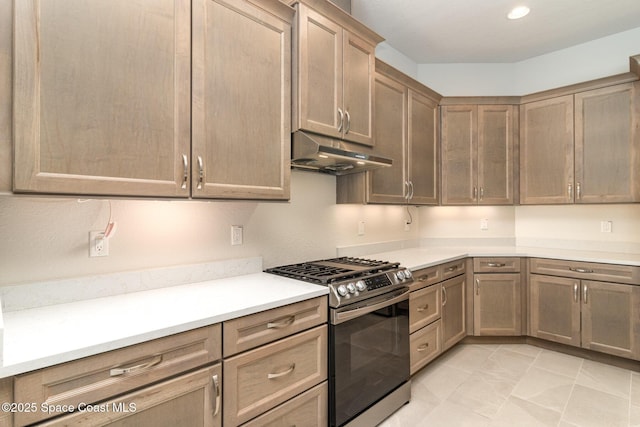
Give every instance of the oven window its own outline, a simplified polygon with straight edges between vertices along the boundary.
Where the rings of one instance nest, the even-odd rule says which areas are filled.
[[[409,379],[410,364],[409,357],[409,333],[408,300],[395,304],[337,325],[331,325],[331,347],[334,351],[330,358],[332,410],[332,425],[342,425],[372,405]]]

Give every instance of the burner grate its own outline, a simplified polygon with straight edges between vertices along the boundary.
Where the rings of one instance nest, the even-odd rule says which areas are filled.
[[[343,280],[356,279],[365,275],[387,270],[397,268],[399,264],[373,260],[349,257],[336,258],[302,263],[282,266],[267,269],[266,272],[318,284],[328,284]]]

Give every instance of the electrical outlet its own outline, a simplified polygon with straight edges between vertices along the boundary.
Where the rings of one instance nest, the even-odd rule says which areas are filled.
[[[405,222],[404,227],[404,231],[410,231],[411,227],[411,223],[409,222]]]
[[[243,226],[239,225],[232,225],[231,228],[231,245],[242,245],[243,243]]]
[[[358,224],[358,235],[361,236],[365,234],[365,221],[359,221]]]
[[[89,233],[89,257],[103,257],[109,255],[109,239],[104,238],[104,231],[93,231]]]
[[[612,231],[612,221],[608,220],[604,220],[606,221],[601,221],[601,232],[604,233],[611,233]]]
[[[481,219],[480,222],[480,230],[482,231],[486,231],[489,229],[488,220],[489,219]]]

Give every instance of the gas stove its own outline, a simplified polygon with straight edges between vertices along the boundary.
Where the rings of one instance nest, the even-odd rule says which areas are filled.
[[[269,268],[265,272],[326,286],[330,288],[329,301],[329,307],[336,308],[350,304],[407,286],[412,282],[412,276],[410,271],[402,267],[396,262],[391,262],[349,257],[340,257]]]

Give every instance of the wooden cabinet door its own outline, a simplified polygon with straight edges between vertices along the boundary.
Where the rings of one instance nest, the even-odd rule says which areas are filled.
[[[498,336],[518,336],[522,334],[521,320],[522,308],[520,274],[516,273],[508,274],[475,274],[474,279],[474,335],[479,336],[483,335]]]
[[[530,320],[531,335],[539,338],[579,347],[581,342],[580,307],[580,281],[575,279],[538,275],[529,275],[530,301]]]
[[[442,283],[442,311],[441,315],[442,329],[442,351],[445,351],[461,340],[466,336],[466,319],[465,310],[466,306],[465,291],[465,287],[466,275],[457,276]]]
[[[206,427],[217,427],[222,426],[221,397],[222,375],[221,363],[211,367],[192,372],[99,404],[84,408],[93,410],[79,411],[37,425],[50,427],[93,426],[104,426],[115,427],[138,426],[170,427],[179,426]]]
[[[552,204],[573,203],[574,187],[574,171],[573,160],[574,154],[573,95],[559,97],[521,105],[520,146],[520,204]]]
[[[514,161],[513,157],[515,132],[514,127],[514,106],[506,105],[478,105],[477,170],[478,204],[485,205],[509,205],[514,203],[513,179],[514,175]]]
[[[408,174],[411,185],[409,190],[411,198],[409,203],[419,205],[438,205],[438,160],[439,156],[437,138],[438,131],[437,108],[437,102],[409,88],[408,93]]]
[[[582,289],[582,347],[623,357],[635,359],[640,359],[640,286],[608,283],[583,280],[581,283]]]
[[[344,120],[343,127],[343,137],[347,140],[371,146],[374,145],[373,134],[373,124],[374,88],[375,46],[345,30],[343,34],[343,88],[344,92],[343,107]]]
[[[269,12],[243,0],[195,0],[193,6],[193,46],[192,153],[193,197],[260,199],[288,199],[290,190],[290,116],[291,22],[293,10],[278,1],[265,2],[264,7],[273,7]]]
[[[295,127],[338,138],[342,136],[343,102],[343,30],[341,26],[330,20],[299,2],[298,7],[297,27],[297,72],[295,77],[297,81],[293,105]]]
[[[477,159],[478,149],[477,132],[478,126],[477,105],[464,105],[460,106],[445,106],[441,108],[441,122],[442,130],[441,134],[442,164],[442,205],[476,205],[478,198],[478,185],[477,181],[478,165]]]
[[[640,201],[640,83],[636,82],[575,94],[575,169],[576,203],[615,203]]]
[[[15,39],[14,68],[20,71],[14,74],[14,191],[98,195],[189,196],[188,156],[190,149],[190,2],[186,0],[159,0],[152,3],[105,0],[86,1],[65,0],[39,2],[19,1],[14,4]]]
[[[407,179],[405,166],[407,161],[406,142],[407,100],[407,90],[406,86],[383,74],[376,73],[375,84],[375,115],[374,132],[376,144],[376,151],[379,155],[393,159],[392,166],[367,172],[369,183],[368,202],[377,203],[402,203],[406,201],[405,197],[407,189],[406,183]]]

